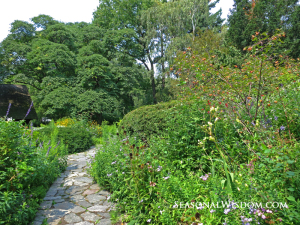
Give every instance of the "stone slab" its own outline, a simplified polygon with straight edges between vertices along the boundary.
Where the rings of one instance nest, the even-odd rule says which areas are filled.
[[[85,221],[89,221],[94,222],[100,219],[101,218],[97,215],[93,213],[89,212],[84,212],[86,213],[81,214],[81,216]]]
[[[94,194],[100,189],[89,189],[85,191],[82,193],[83,196],[88,195]]]
[[[91,204],[85,200],[81,200],[77,202],[80,206],[85,207],[87,208],[92,206],[92,204]]]
[[[61,196],[52,197],[54,196],[50,197],[46,197],[45,196],[44,201],[53,201],[54,199],[54,201],[62,198],[61,197]]]
[[[75,213],[71,213],[67,215],[64,217],[64,220],[69,223],[82,222],[82,221],[81,217],[77,216]]]
[[[106,196],[104,196],[97,194],[90,194],[92,195],[87,195],[86,198],[90,203],[99,203],[100,201],[104,201],[106,200]]]
[[[40,209],[47,209],[51,208],[52,204],[52,201],[45,201],[40,204]]]
[[[90,189],[96,189],[100,190],[100,188],[98,184],[92,184],[90,187]]]
[[[106,210],[110,207],[106,206],[99,205],[95,205],[93,206],[88,208],[88,211],[91,212],[106,212]]]
[[[72,209],[71,210],[72,212],[77,213],[81,213],[86,211],[87,210],[79,206],[76,206]]]
[[[98,223],[96,224],[101,225],[111,225],[112,224],[110,220],[111,219],[103,219]]]
[[[73,203],[66,201],[64,202],[55,204],[54,207],[56,209],[70,210],[70,211],[76,207],[77,206]]]
[[[76,177],[78,178],[73,178],[77,181],[87,183],[93,183],[93,179],[92,178],[84,177]]]
[[[82,222],[76,223],[73,225],[94,225],[94,223],[86,222],[88,221],[84,221]]]

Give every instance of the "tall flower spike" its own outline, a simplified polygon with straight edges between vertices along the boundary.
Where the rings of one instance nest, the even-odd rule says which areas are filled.
[[[8,109],[5,117],[6,119],[8,115],[11,107],[11,103],[9,103]]]
[[[28,110],[24,118],[25,119],[29,114],[33,105],[33,101],[32,101]]]

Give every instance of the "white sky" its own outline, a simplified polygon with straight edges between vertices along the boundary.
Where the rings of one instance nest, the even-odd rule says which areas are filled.
[[[10,24],[15,20],[21,20],[30,22],[30,19],[39,15],[42,14],[48,15],[52,17],[56,20],[63,22],[92,22],[93,13],[97,8],[99,4],[99,0],[87,0],[83,1],[75,0],[53,0],[49,1],[35,0],[0,0],[0,7],[1,11],[0,16],[0,43],[6,38],[9,33],[10,28]],[[229,13],[229,8],[231,8],[233,4],[233,0],[220,0],[220,2],[217,6],[213,11],[214,12],[218,10],[221,6],[223,14],[222,13],[222,18],[227,18],[227,14]]]

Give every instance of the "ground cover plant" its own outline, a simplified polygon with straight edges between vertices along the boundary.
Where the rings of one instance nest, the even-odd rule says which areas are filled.
[[[39,140],[33,139],[33,127],[25,128],[24,121],[17,122],[15,121],[7,121],[0,117],[0,200],[0,224],[28,224],[34,219],[39,206],[49,187],[66,167],[66,158],[67,150],[65,145],[57,138],[57,134],[53,134],[44,140],[46,144],[36,146]]]
[[[163,126],[167,125],[165,130],[158,135],[153,132],[141,139],[139,134],[145,125],[151,126],[144,117],[151,108],[144,107],[123,118],[118,135],[112,135],[95,157],[91,172],[98,183],[112,191],[111,200],[117,204],[117,211],[122,214],[121,219],[132,224],[300,224],[300,207],[299,140],[299,112],[296,106],[299,105],[299,59],[293,60],[283,55],[278,55],[272,52],[274,46],[281,44],[277,41],[286,34],[280,32],[271,37],[258,33],[252,37],[254,44],[247,49],[250,53],[246,60],[239,65],[223,65],[214,51],[208,51],[196,44],[179,54],[172,69],[181,75],[181,95],[179,96],[182,106],[166,112]],[[174,113],[181,114],[177,118]],[[136,114],[137,121],[133,121]],[[155,118],[150,119],[155,122]]]

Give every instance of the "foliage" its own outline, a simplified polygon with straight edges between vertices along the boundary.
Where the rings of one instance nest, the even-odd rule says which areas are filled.
[[[68,152],[70,154],[80,152],[82,152],[88,149],[92,146],[93,142],[91,133],[87,127],[81,123],[75,123],[68,127],[56,127],[52,121],[51,121],[49,126],[42,129],[37,130],[34,135],[35,137],[37,136],[41,136],[40,142],[43,142],[43,148],[46,144],[45,140],[54,135],[56,135],[59,140],[61,140],[62,143],[67,146]]]
[[[53,182],[66,167],[66,150],[64,146],[59,144],[54,148],[47,150],[35,147],[32,136],[33,130],[24,128],[23,121],[17,122],[13,121],[9,122],[0,119],[0,149],[1,147],[0,161],[0,224],[28,224],[34,219],[40,203],[44,197],[48,189]],[[56,141],[55,137],[52,135],[51,140]]]
[[[188,33],[195,33],[196,29],[219,27],[222,22],[220,15],[220,11],[212,15],[208,12],[211,8],[215,7],[216,1],[210,3],[206,0],[200,2],[194,1],[172,1],[168,2],[164,1],[140,0],[131,0],[126,2],[120,1],[101,1],[99,7],[94,13],[94,19],[93,24],[102,27],[113,30],[113,32],[126,32],[131,34],[123,38],[123,44],[117,46],[121,49],[124,49],[124,53],[138,60],[144,66],[148,72],[147,74],[150,79],[152,92],[152,103],[157,103],[157,98],[156,94],[161,91],[163,92],[166,85],[166,71],[167,65],[173,58],[177,50],[186,47],[189,42]],[[158,90],[158,81],[153,74],[156,67],[161,73],[161,90]],[[130,37],[132,41],[129,42],[128,37]]]
[[[67,127],[65,126],[70,126],[74,124],[76,122],[71,118],[63,118],[61,119],[56,121],[55,124],[57,126],[63,126]]]
[[[61,23],[46,15],[41,15],[32,19],[33,24],[21,21],[15,21],[12,25],[11,34],[1,43],[0,52],[1,69],[3,73],[1,80],[5,78],[5,83],[15,83],[28,85],[39,116],[55,119],[66,117],[74,117],[81,118],[83,114],[100,123],[105,119],[111,122],[119,120],[122,115],[134,108],[137,102],[144,104],[149,102],[148,80],[142,75],[146,72],[141,66],[137,64],[134,58],[125,52],[133,46],[132,38],[133,32],[128,30],[112,31],[89,24],[83,23],[67,24]]]
[[[277,29],[282,29],[287,34],[286,43],[284,48],[280,48],[276,51],[282,54],[283,50],[288,50],[291,56],[295,58],[299,57],[299,36],[298,32],[295,32],[299,24],[299,6],[297,0],[272,0],[258,1],[238,0],[234,0],[234,7],[231,11],[231,14],[228,18],[229,29],[227,35],[227,39],[236,47],[241,50],[245,47],[251,45],[251,35],[255,35],[255,32],[267,32],[271,36],[275,34]]]
[[[247,222],[245,218],[252,218],[252,221],[258,221],[262,224],[269,221],[284,221],[284,224],[297,224],[299,208],[299,198],[297,189],[299,181],[299,161],[290,160],[299,155],[299,146],[295,146],[289,153],[282,149],[283,153],[276,150],[270,150],[262,145],[254,150],[261,152],[258,158],[236,165],[236,160],[233,167],[229,166],[224,170],[224,161],[215,154],[208,154],[205,160],[215,162],[207,168],[202,168],[203,163],[198,170],[190,170],[190,166],[186,160],[172,161],[171,140],[158,138],[152,139],[148,148],[142,143],[132,138],[119,138],[115,136],[110,138],[101,151],[98,152],[92,165],[92,173],[98,183],[112,191],[111,201],[116,202],[118,211],[124,213],[122,220],[126,222],[145,224],[150,222],[156,224],[162,223],[167,224],[202,222],[209,224],[217,224],[223,222],[229,222],[235,224],[240,224],[241,220]],[[240,207],[241,202],[261,204],[260,208]],[[272,203],[277,202],[282,204],[281,208],[266,208],[266,202]],[[282,157],[277,159],[269,154],[282,153]],[[282,175],[282,170],[288,166],[290,170]],[[274,165],[278,166],[270,171],[270,169]]]
[[[253,40],[258,42],[247,49],[254,52],[240,67],[236,64],[233,68],[220,65],[218,57],[211,52],[199,54],[197,50],[191,50],[187,57],[184,53],[178,59],[178,64],[183,71],[187,71],[185,81],[181,80],[181,84],[185,87],[186,95],[193,95],[206,99],[208,105],[215,107],[219,106],[224,114],[219,119],[229,119],[234,123],[238,122],[240,131],[244,130],[248,135],[253,136],[254,134],[251,127],[253,123],[258,123],[257,120],[267,122],[266,113],[271,106],[278,104],[282,104],[282,92],[285,90],[284,85],[290,85],[292,80],[295,83],[299,75],[299,63],[282,55],[273,55],[272,48],[284,33],[280,33],[270,38],[262,36],[260,38],[256,37]],[[185,60],[182,66],[182,58],[191,58],[191,60]],[[200,61],[199,56],[202,58]]]
[[[167,127],[167,123],[166,116],[169,110],[174,110],[174,112],[176,108],[180,103],[176,101],[170,101],[172,102],[163,103],[155,104],[157,105],[144,106],[134,110],[127,114],[122,120],[118,129],[119,133],[127,132],[131,135],[133,133],[137,134],[141,139],[142,137],[149,138],[153,135],[158,135],[158,134],[162,135],[165,131]]]
[[[299,112],[297,107],[299,99],[299,62],[282,55],[277,55],[273,52],[282,33],[278,33],[270,38],[265,35],[253,37],[255,43],[248,48],[251,55],[240,65],[221,65],[225,62],[218,59],[214,48],[208,49],[195,45],[178,55],[174,69],[180,77],[181,98],[174,102],[145,107],[137,109],[124,118],[120,124],[120,135],[110,137],[109,141],[104,143],[103,149],[97,153],[91,171],[97,182],[112,191],[111,200],[117,204],[117,211],[121,213],[123,222],[146,224],[150,223],[157,224],[248,224],[254,223],[267,224],[298,224],[300,220],[299,169]],[[137,137],[145,133],[149,133],[146,144]],[[164,120],[158,127],[166,126],[158,133],[156,127],[162,116]],[[146,114],[154,116],[145,119]]]

